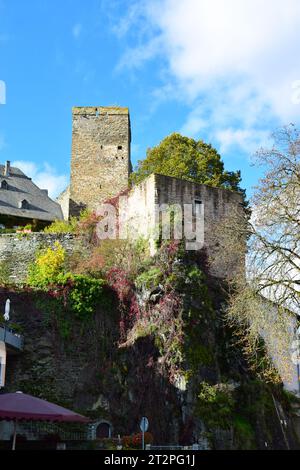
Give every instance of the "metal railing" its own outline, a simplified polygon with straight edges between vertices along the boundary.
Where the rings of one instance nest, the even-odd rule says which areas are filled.
[[[61,424],[42,422],[25,422],[19,424],[19,429],[20,433],[26,435],[27,439],[30,440],[46,439],[47,441],[47,436],[59,437],[61,441],[84,441],[88,440],[88,430],[87,425],[76,425],[77,429],[71,429],[75,427],[70,423],[64,426]],[[67,426],[72,428],[67,430]]]
[[[11,328],[9,326],[1,325],[0,328],[0,341],[1,341],[5,342],[7,346],[11,347],[15,350],[23,350],[24,340],[23,336],[16,332]]]

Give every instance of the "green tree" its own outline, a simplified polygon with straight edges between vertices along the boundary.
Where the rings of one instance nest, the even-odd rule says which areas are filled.
[[[191,138],[183,136],[178,133],[174,133],[163,140],[158,146],[148,149],[146,159],[139,161],[136,170],[132,175],[132,183],[138,183],[154,172],[165,175],[184,179],[198,183],[212,186],[241,191],[239,184],[241,180],[240,171],[230,172],[224,170],[224,164],[218,152],[209,144],[207,144],[201,140],[197,141]]]

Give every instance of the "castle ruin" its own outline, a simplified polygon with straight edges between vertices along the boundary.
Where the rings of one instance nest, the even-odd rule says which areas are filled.
[[[213,225],[222,218],[234,207],[240,206],[242,202],[242,194],[232,191],[200,184],[172,177],[156,174],[151,175],[142,182],[129,189],[129,176],[132,170],[130,155],[131,134],[130,119],[128,108],[114,107],[74,107],[72,111],[72,148],[70,186],[58,199],[65,217],[76,216],[85,208],[96,210],[105,202],[126,190],[126,195],[120,199],[120,210],[123,218],[122,223],[127,225],[127,234],[128,238],[149,237],[151,255],[155,253],[155,243],[154,234],[161,219],[156,207],[175,206],[183,211],[186,204],[191,207],[194,220],[201,214],[204,228],[204,246],[209,252],[214,249],[212,239]],[[197,249],[203,246],[201,241]]]

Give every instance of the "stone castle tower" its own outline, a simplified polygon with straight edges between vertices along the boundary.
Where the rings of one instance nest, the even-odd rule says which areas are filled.
[[[70,188],[60,199],[65,216],[78,215],[83,208],[96,209],[99,204],[112,197],[128,187],[128,178],[131,171],[130,148],[131,139],[130,118],[128,108],[114,107],[74,107],[72,111],[72,144]],[[64,200],[68,202],[68,207],[64,207]]]

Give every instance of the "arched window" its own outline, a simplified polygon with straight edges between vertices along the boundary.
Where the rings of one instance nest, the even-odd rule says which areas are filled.
[[[101,439],[102,438],[110,438],[111,436],[111,426],[110,424],[106,422],[103,422],[99,424],[96,429],[96,437]]]
[[[25,199],[21,201],[20,200],[19,207],[19,208],[23,209],[27,209],[29,208],[29,204],[27,200]]]
[[[1,189],[6,189],[7,191],[8,187],[8,184],[6,180],[3,180],[1,183]]]

